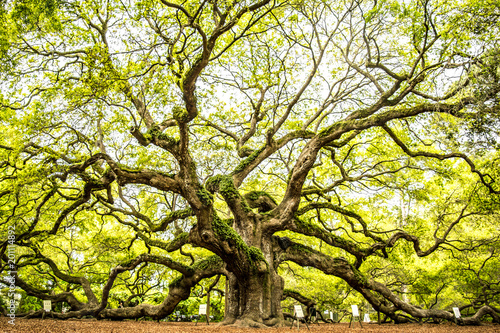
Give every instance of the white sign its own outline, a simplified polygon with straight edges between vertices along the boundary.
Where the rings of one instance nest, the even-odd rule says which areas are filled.
[[[44,300],[43,303],[43,307],[46,312],[50,312],[51,310],[51,301],[49,300]]]
[[[453,310],[456,318],[460,318],[461,316],[460,311],[458,307],[453,307]]]
[[[199,315],[206,315],[207,313],[207,304],[200,304],[199,309]]]
[[[330,310],[326,310],[325,309],[324,314],[328,315],[329,311]]]
[[[333,312],[330,312],[330,318],[333,322]]]
[[[359,317],[359,315],[358,306],[356,305],[351,305],[352,311],[352,316],[355,317]]]
[[[370,318],[369,314],[367,313],[365,313],[364,318],[364,322],[369,323],[371,321]]]
[[[294,305],[294,309],[296,317],[299,318],[304,318],[303,310],[302,309],[300,305]]]

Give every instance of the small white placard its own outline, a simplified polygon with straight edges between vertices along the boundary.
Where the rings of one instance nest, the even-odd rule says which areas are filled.
[[[207,313],[207,304],[200,304],[199,309],[199,315],[206,315]]]
[[[333,322],[333,312],[330,312],[330,318]]]
[[[358,306],[356,305],[351,305],[352,311],[352,316],[359,317],[359,315]]]
[[[325,309],[324,314],[328,315],[329,314],[329,310],[326,310]]]
[[[304,318],[303,310],[302,309],[300,305],[294,305],[294,309],[296,317],[299,318]]]
[[[457,307],[453,307],[453,310],[456,318],[461,318],[461,314],[459,308]]]
[[[369,323],[371,321],[370,318],[369,314],[367,313],[365,313],[364,318],[364,322]]]
[[[43,307],[46,312],[50,312],[52,310],[51,305],[51,301],[49,300],[43,300]]]

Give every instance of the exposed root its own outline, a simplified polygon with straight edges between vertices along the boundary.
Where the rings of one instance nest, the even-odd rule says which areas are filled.
[[[290,327],[289,323],[282,318],[274,317],[269,318],[265,319],[260,319],[256,320],[250,317],[246,316],[247,317],[235,318],[227,318],[218,324],[220,326],[226,326],[246,328],[269,328]]]
[[[249,318],[243,318],[235,320],[232,324],[227,325],[232,327],[247,328],[268,328],[270,327],[261,322],[259,322]]]
[[[281,327],[287,327],[285,320],[283,318],[281,319],[274,317],[276,318],[272,318],[265,320],[264,319],[264,324],[268,327],[272,327],[276,328]]]
[[[234,324],[236,320],[235,318],[225,318],[225,319],[217,324],[215,325],[218,326],[228,326]]]

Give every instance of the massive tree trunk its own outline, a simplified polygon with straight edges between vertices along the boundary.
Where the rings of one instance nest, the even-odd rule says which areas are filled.
[[[227,276],[226,310],[224,324],[233,324],[239,326],[259,327],[270,326],[283,326],[283,316],[281,306],[281,301],[284,285],[283,278],[277,274],[277,264],[274,257],[275,252],[271,236],[263,236],[261,230],[261,222],[258,217],[253,220],[253,228],[247,224],[235,223],[233,226],[240,235],[245,243],[251,245],[250,251],[260,253],[263,257],[246,256],[244,262],[229,263],[227,268],[231,271]]]
[[[284,284],[283,278],[278,275],[276,266],[274,260],[274,253],[270,238],[261,242],[261,250],[267,263],[265,267],[261,265],[259,270],[256,266],[250,269],[250,274],[246,276],[240,276],[230,273],[227,277],[226,311],[224,324],[235,324],[239,326],[246,326],[259,327],[264,325],[271,326],[283,326],[283,316],[281,306],[281,300],[283,292]]]
[[[222,220],[211,206],[200,209],[198,213],[198,224],[190,234],[190,240],[194,243],[204,247],[219,255],[227,265],[226,310],[224,324],[232,324],[240,326],[262,327],[272,325],[283,325],[283,317],[280,304],[284,285],[283,280],[277,273],[277,264],[275,264],[274,249],[276,245],[273,241],[272,233],[266,229],[265,224],[270,217],[260,213],[272,207],[261,208],[258,213],[252,210],[253,201],[244,199],[234,185],[232,176],[219,176],[209,178],[205,186],[208,191],[205,196],[204,201],[212,204],[212,197],[209,193],[220,193],[231,210],[233,218],[229,220]],[[254,199],[261,199],[258,194]],[[272,202],[272,206],[277,206]]]
[[[267,273],[261,274],[256,274],[245,279],[238,279],[234,274],[230,274],[227,279],[226,310],[224,324],[233,324],[241,326],[259,327],[281,325],[283,324],[283,315],[281,309],[281,297],[283,290],[283,280],[273,269]]]

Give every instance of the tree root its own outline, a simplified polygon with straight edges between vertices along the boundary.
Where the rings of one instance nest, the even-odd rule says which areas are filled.
[[[263,321],[263,322],[252,319],[248,317],[243,317],[241,318],[236,318],[226,319],[218,324],[220,326],[224,326],[244,328],[267,328],[274,327],[272,328],[282,327],[286,326],[285,322],[277,318],[273,318]]]
[[[249,318],[241,318],[243,319],[238,319],[231,325],[229,325],[233,327],[248,328],[268,328],[270,327],[261,322],[259,322]]]

